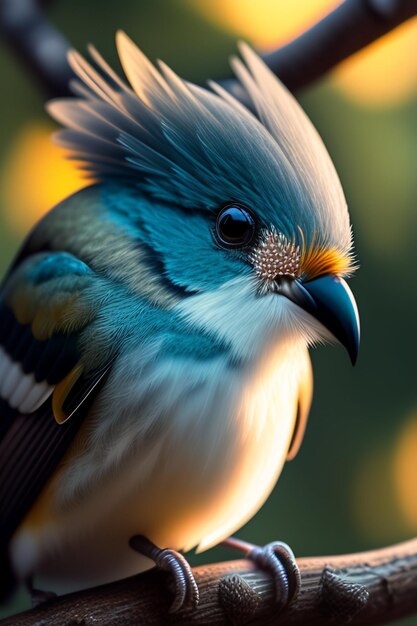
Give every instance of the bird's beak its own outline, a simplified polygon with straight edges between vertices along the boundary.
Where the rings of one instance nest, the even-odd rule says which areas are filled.
[[[297,280],[287,281],[280,284],[279,291],[319,321],[348,351],[352,364],[355,364],[358,353],[360,337],[360,328],[358,311],[354,297],[346,282],[342,279],[329,274],[306,282],[301,282]]]

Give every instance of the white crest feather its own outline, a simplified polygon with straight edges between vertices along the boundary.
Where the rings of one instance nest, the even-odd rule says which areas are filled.
[[[77,98],[52,101],[48,107],[50,114],[66,128],[57,133],[57,141],[71,151],[71,157],[82,162],[85,170],[98,180],[128,180],[159,200],[192,208],[214,209],[229,199],[245,203],[297,245],[332,246],[345,255],[350,251],[351,237],[347,207],[338,177],[324,145],[310,121],[294,98],[254,52],[244,43],[240,47],[244,61],[233,59],[232,68],[252,103],[255,114],[220,86],[211,82],[211,91],[184,81],[161,61],[157,69],[124,33],[119,32],[116,37],[119,56],[130,86],[121,80],[91,45],[89,51],[95,68],[73,50],[69,56],[69,61],[79,80],[72,83]]]

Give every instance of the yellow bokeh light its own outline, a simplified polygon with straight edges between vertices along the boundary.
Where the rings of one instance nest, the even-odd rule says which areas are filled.
[[[384,543],[398,538],[403,529],[403,525],[396,506],[395,494],[390,463],[391,453],[388,448],[379,447],[369,451],[358,468],[352,486],[352,515],[354,525],[361,536],[367,541],[371,540],[376,543]]]
[[[334,73],[335,83],[353,99],[359,103],[373,106],[388,105],[394,105],[403,101],[417,91],[417,64],[415,59],[417,35],[417,20],[414,19],[388,34],[343,63]]]
[[[396,29],[370,46],[348,59],[333,72],[333,83],[348,97],[357,103],[368,106],[392,106],[409,98],[417,91],[417,65],[415,61],[415,43],[417,39],[417,17]],[[240,37],[246,38],[261,51],[274,48],[299,35],[341,3],[337,0],[259,0],[187,0],[201,12],[214,22]]]
[[[294,37],[318,20],[341,2],[341,0],[293,0],[289,2],[285,0],[217,0],[188,0],[202,12],[213,21],[244,38],[249,39],[258,49],[266,49],[274,47]]]
[[[20,234],[25,232],[49,209],[67,196],[85,186],[88,182],[77,169],[74,163],[65,159],[65,151],[52,143],[51,138],[53,127],[48,124],[32,123],[24,128],[17,136],[1,169],[1,205],[6,217],[12,228]]]
[[[396,540],[413,532],[417,532],[417,414],[413,414],[403,425],[396,440],[392,445],[378,447],[370,451],[359,467],[353,483],[353,513],[355,525],[364,538],[382,542]]]
[[[393,463],[393,471],[396,494],[402,515],[410,530],[417,531],[417,416],[414,416],[406,423],[401,432],[397,442]]]

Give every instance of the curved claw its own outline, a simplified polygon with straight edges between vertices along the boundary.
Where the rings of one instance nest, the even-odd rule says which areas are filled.
[[[301,585],[301,577],[299,568],[296,561],[295,556],[291,548],[286,543],[277,541],[271,544],[275,546],[274,551],[279,557],[286,570],[290,584],[289,603],[296,599],[300,591]]]
[[[191,568],[184,556],[175,550],[169,549],[161,549],[142,535],[136,535],[130,538],[129,544],[132,549],[154,561],[156,566],[160,569],[169,573],[174,583],[174,600],[170,608],[171,613],[177,612],[183,609],[195,610],[199,601],[199,591]]]
[[[196,609],[199,601],[199,591],[191,568],[185,558],[179,553],[173,550],[167,549],[163,549],[158,555],[155,561],[158,568],[170,573],[174,580],[175,586],[175,595],[174,600],[170,608],[170,612],[173,613],[180,611],[182,609]]]
[[[286,605],[293,601],[297,596],[299,592],[301,584],[301,576],[293,552],[287,544],[277,541],[268,544],[263,547],[255,547],[248,553],[248,558],[254,562],[260,567],[268,571],[272,574],[274,581],[277,602],[282,605]]]

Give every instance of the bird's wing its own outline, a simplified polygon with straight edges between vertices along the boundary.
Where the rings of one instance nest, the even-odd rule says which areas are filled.
[[[91,297],[90,291],[101,284],[101,279],[86,264],[70,254],[61,252],[43,252],[27,256],[20,260],[7,277],[0,292],[0,552],[59,462],[75,435],[89,404],[110,366],[109,362],[85,366],[80,350],[80,336],[91,324],[98,313],[99,290],[92,291],[96,297]]]
[[[293,460],[297,454],[301,446],[303,439],[306,427],[312,399],[313,385],[313,378],[311,362],[307,351],[306,353],[305,363],[299,383],[297,409],[297,415],[292,440],[287,455],[287,461]]]

